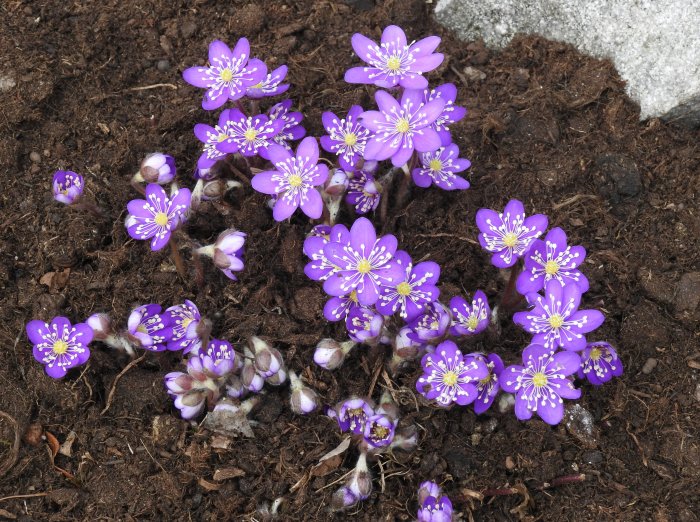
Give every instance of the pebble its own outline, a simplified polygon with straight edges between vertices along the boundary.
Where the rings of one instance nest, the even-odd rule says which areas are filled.
[[[499,396],[498,403],[498,409],[500,413],[504,414],[513,409],[515,403],[515,399],[513,395],[508,393],[503,393]]]
[[[596,450],[592,451],[587,451],[583,453],[582,457],[584,462],[588,464],[593,464],[591,465],[600,464],[603,460],[603,454],[599,451]]]
[[[29,158],[32,162],[36,163],[40,163],[41,161],[41,156],[38,152],[34,151],[32,151],[29,156]]]
[[[566,407],[564,418],[567,431],[586,447],[592,449],[598,445],[597,440],[597,431],[592,414],[579,404],[574,404]]]
[[[156,66],[158,70],[164,72],[164,71],[168,71],[170,68],[170,64],[169,60],[165,59],[162,59],[157,62]]]
[[[16,86],[16,80],[10,76],[4,75],[0,75],[0,92],[4,93],[9,91]]]
[[[515,465],[514,461],[511,456],[507,456],[505,460],[505,465],[506,469],[511,470],[515,469]]]
[[[466,77],[472,81],[480,81],[486,79],[486,75],[483,71],[471,66],[469,66],[464,68],[463,72]]]
[[[649,374],[656,368],[658,364],[658,360],[654,358],[648,358],[641,370],[643,374],[647,375]]]
[[[692,313],[697,309],[700,302],[700,272],[688,272],[683,275],[677,284],[675,290],[675,294],[674,305],[677,312],[688,312]]]
[[[700,383],[696,385],[696,386],[694,395],[696,400],[699,402],[700,402]]]

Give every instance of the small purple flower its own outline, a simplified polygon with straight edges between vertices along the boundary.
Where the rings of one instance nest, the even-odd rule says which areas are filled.
[[[229,278],[235,281],[238,278],[232,273],[242,271],[244,267],[244,263],[242,259],[246,235],[245,233],[234,229],[229,229],[224,231],[218,236],[217,240],[212,246],[199,249],[200,253],[210,254],[216,266]]]
[[[358,306],[349,308],[345,321],[346,328],[350,338],[354,341],[360,343],[365,343],[370,342],[375,339],[380,335],[382,326],[384,321],[383,317],[372,309]]]
[[[453,105],[457,95],[457,89],[453,83],[448,83],[439,86],[432,90],[425,89],[424,94],[424,100],[426,103],[435,99],[441,99],[445,101],[445,106],[442,112],[432,125],[432,128],[437,131],[441,138],[442,145],[446,146],[452,142],[448,124],[454,123],[466,117],[467,111],[464,107]]]
[[[288,141],[298,140],[304,137],[306,133],[305,127],[300,126],[304,116],[299,112],[290,112],[292,105],[292,100],[288,99],[272,106],[268,112],[270,122],[281,121],[282,125],[280,131],[272,138],[273,142],[285,147],[289,151],[293,151]]]
[[[372,175],[361,170],[354,172],[348,183],[348,191],[346,197],[346,202],[354,206],[357,214],[365,214],[376,209],[381,199],[381,185],[376,182]]]
[[[616,350],[607,342],[595,342],[587,345],[581,354],[581,365],[578,371],[577,376],[581,379],[587,378],[590,383],[598,387],[614,378],[623,374],[623,365],[617,354]]]
[[[162,314],[162,307],[157,304],[149,304],[137,307],[131,313],[128,319],[127,328],[130,339],[143,348],[152,351],[162,351],[166,350],[166,344],[169,339],[167,336],[170,332],[168,327],[170,318],[167,314]]]
[[[360,105],[353,105],[350,109],[346,118],[342,119],[332,112],[323,112],[322,117],[323,125],[328,134],[320,138],[321,147],[326,151],[337,155],[340,166],[346,170],[352,172],[359,160],[363,157],[365,145],[371,136],[371,131],[360,124],[358,117],[365,111]]]
[[[389,445],[393,441],[395,429],[395,422],[390,419],[387,415],[381,414],[376,414],[366,419],[363,435],[365,441],[373,447],[384,447]]]
[[[336,418],[341,432],[351,431],[356,434],[364,433],[364,429],[367,419],[374,415],[374,410],[365,400],[358,398],[354,398],[342,402],[337,408],[337,413],[332,411],[332,415]]]
[[[409,338],[417,342],[429,342],[437,340],[443,337],[447,332],[452,322],[452,318],[448,309],[438,301],[434,301],[425,304],[424,310],[414,319],[408,322],[408,326],[412,331],[408,334]]]
[[[142,162],[140,168],[139,173],[145,182],[150,183],[165,184],[169,183],[175,178],[176,174],[175,160],[172,156],[161,153],[151,153]]]
[[[361,124],[375,133],[365,146],[364,158],[368,160],[383,160],[390,159],[395,167],[400,167],[407,163],[414,151],[427,152],[437,150],[441,144],[440,136],[430,126],[440,115],[444,107],[444,100],[437,99],[424,104],[421,90],[407,89],[402,94],[400,103],[386,91],[376,91],[375,98],[379,111],[366,111],[360,115]]]
[[[30,321],[26,326],[27,336],[33,345],[33,356],[39,362],[45,365],[45,373],[55,379],[63,378],[69,369],[85,364],[90,356],[89,344],[93,339],[93,330],[88,324],[84,323],[71,324],[67,318],[59,316],[52,319],[50,324],[37,320]]]
[[[154,184],[148,184],[146,188],[146,200],[137,199],[129,201],[127,207],[129,214],[125,220],[125,224],[128,233],[132,238],[142,240],[151,239],[151,250],[156,251],[162,249],[168,242],[172,233],[184,218],[190,206],[191,198],[191,193],[189,189],[184,188],[177,190],[169,199],[161,186]]]
[[[82,176],[72,171],[63,171],[59,170],[54,173],[52,186],[54,199],[59,202],[63,203],[67,205],[71,205],[77,201],[82,195],[84,188],[84,180]]]
[[[170,372],[164,376],[164,384],[167,392],[174,401],[175,408],[178,408],[183,419],[189,420],[197,416],[204,408],[208,396],[210,392],[204,389],[201,384],[190,375],[182,372]],[[198,372],[205,381],[208,380],[201,372]]]
[[[427,498],[430,497],[438,498],[441,494],[441,489],[439,485],[434,482],[430,481],[425,481],[420,484],[418,491],[418,504],[422,506]]]
[[[183,77],[186,82],[196,87],[208,88],[203,98],[202,107],[206,110],[213,110],[219,108],[228,100],[236,101],[245,95],[248,88],[252,87],[266,79],[267,67],[261,60],[255,59],[249,60],[250,52],[250,46],[247,38],[240,38],[233,51],[222,41],[214,40],[209,46],[209,67],[193,67],[186,69],[183,73]]]
[[[197,164],[197,168],[201,170],[209,169],[219,160],[225,157],[226,153],[220,151],[217,145],[232,138],[231,128],[229,126],[229,116],[230,110],[228,109],[221,112],[218,120],[218,124],[214,127],[200,123],[195,125],[194,130],[195,135],[204,145],[203,151],[198,160]]]
[[[505,207],[503,213],[498,213],[494,210],[481,208],[476,215],[476,222],[480,231],[479,240],[483,248],[493,253],[492,262],[497,268],[507,268],[511,266],[530,249],[531,243],[541,235],[547,227],[548,223],[547,217],[541,213],[526,218],[522,202],[511,199]]]
[[[438,499],[434,497],[430,496],[423,503],[417,514],[417,522],[451,522],[452,520],[453,507],[451,502],[447,496],[443,496]]]
[[[237,108],[228,110],[227,120],[225,126],[227,138],[222,140],[217,138],[216,148],[221,152],[227,154],[236,152],[248,157],[258,154],[268,160],[267,148],[273,143],[272,138],[279,133],[284,125],[283,120],[270,120],[267,115],[261,114],[253,116],[246,116]]]
[[[194,368],[205,373],[209,377],[213,379],[224,377],[231,373],[234,369],[235,365],[235,352],[230,343],[224,340],[210,339],[206,352],[190,358],[188,362],[188,372],[190,364]]]
[[[321,235],[315,233],[309,236],[304,242],[303,251],[311,260],[304,268],[305,274],[311,279],[317,281],[324,281],[334,274],[338,271],[338,266],[330,262],[326,257],[324,253],[324,249],[325,245],[332,241],[341,244],[345,244],[349,243],[350,233],[345,225],[339,224],[330,229],[330,227],[319,229],[322,225],[316,226],[313,230],[322,230]]]
[[[490,408],[495,398],[500,390],[499,377],[504,368],[504,364],[499,356],[495,354],[488,354],[474,353],[468,355],[475,360],[483,362],[486,366],[488,370],[488,374],[476,383],[477,391],[477,397],[474,403],[474,409],[476,414],[481,414]]]
[[[430,261],[423,262],[414,266],[410,257],[405,251],[397,251],[393,261],[403,269],[403,280],[395,286],[383,286],[376,306],[378,311],[385,316],[390,316],[399,311],[401,317],[407,321],[411,321],[421,314],[427,304],[436,300],[439,296],[439,290],[436,285],[440,275],[440,268],[437,263]]]
[[[541,291],[550,279],[557,279],[562,285],[575,284],[579,286],[581,293],[585,293],[589,287],[589,283],[587,279],[578,269],[585,259],[587,250],[581,246],[567,246],[567,237],[564,231],[558,227],[549,231],[544,240],[535,240],[524,258],[524,269],[517,279],[516,286],[519,293],[526,294]]]
[[[489,371],[485,363],[472,357],[464,357],[453,341],[444,341],[436,347],[435,352],[424,355],[421,361],[424,373],[416,382],[416,390],[429,400],[434,400],[440,406],[447,407],[454,402],[462,406],[472,403],[477,397],[478,393],[476,383],[489,375]]]
[[[169,338],[167,342],[167,350],[174,351],[182,350],[184,355],[191,352],[198,353],[202,345],[202,341],[198,331],[200,324],[201,316],[197,307],[192,301],[185,300],[184,304],[171,307],[167,309],[165,313],[169,318],[169,331],[164,334]]]
[[[433,183],[438,187],[444,190],[464,190],[470,188],[470,183],[461,177],[454,174],[466,170],[471,166],[471,162],[467,159],[459,158],[459,151],[456,144],[450,144],[435,151],[418,154],[422,167],[413,169],[412,174],[413,180],[418,187],[427,188]]]
[[[572,381],[566,378],[578,371],[580,364],[580,358],[576,353],[566,351],[553,354],[550,349],[538,344],[530,344],[523,352],[523,366],[516,365],[507,367],[501,374],[499,378],[501,388],[507,392],[515,394],[515,414],[519,420],[529,420],[534,412],[547,423],[551,425],[556,425],[562,420],[564,411],[563,399],[579,399],[582,392],[574,387]]]
[[[489,323],[490,309],[487,298],[483,291],[477,290],[474,295],[470,306],[466,300],[460,296],[453,297],[450,302],[450,307],[453,317],[450,333],[456,336],[463,336],[474,335],[479,333],[486,329]]]
[[[351,312],[358,314],[360,313],[356,311],[357,308],[366,308],[359,304],[356,290],[352,290],[347,296],[333,297],[326,302],[323,309],[324,317],[329,321],[334,322],[346,319]],[[371,319],[374,319],[373,315]]]
[[[324,246],[324,255],[329,262],[338,267],[337,273],[324,281],[324,291],[332,296],[344,296],[356,289],[359,303],[364,306],[371,306],[378,300],[381,287],[385,285],[394,285],[404,275],[402,267],[392,262],[393,255],[396,251],[397,241],[393,235],[387,235],[377,239],[374,227],[367,218],[359,218],[352,225],[347,243],[330,242]]]
[[[345,81],[349,83],[357,83],[372,84],[384,88],[391,88],[398,85],[408,89],[425,89],[429,84],[422,74],[431,71],[439,66],[445,58],[441,53],[433,53],[442,40],[436,36],[430,36],[412,44],[408,44],[403,30],[397,26],[391,25],[383,30],[380,45],[358,33],[354,34],[351,40],[352,46],[359,58],[366,62],[369,66],[351,68],[345,74]]]
[[[247,88],[246,93],[247,98],[258,99],[265,97],[275,96],[286,92],[290,86],[289,84],[282,84],[287,74],[288,69],[286,65],[282,65],[270,73],[266,75],[266,77],[258,83]]]
[[[551,279],[545,286],[545,296],[535,293],[527,294],[527,301],[535,307],[531,310],[515,313],[512,320],[534,336],[531,343],[544,346],[552,351],[560,347],[566,350],[578,351],[585,348],[586,342],[584,335],[598,328],[604,322],[604,316],[599,310],[578,310],[582,293],[577,284],[571,284],[564,286],[556,279]]]
[[[264,194],[277,195],[278,197],[273,209],[273,216],[276,221],[283,221],[292,215],[299,206],[307,216],[313,219],[319,218],[323,210],[323,202],[320,194],[315,187],[323,184],[328,176],[328,167],[324,164],[318,164],[319,154],[318,145],[315,138],[307,137],[300,143],[294,156],[282,146],[275,144],[270,146],[268,152],[270,159],[275,166],[277,170],[260,172],[254,176],[251,183],[254,189]]]

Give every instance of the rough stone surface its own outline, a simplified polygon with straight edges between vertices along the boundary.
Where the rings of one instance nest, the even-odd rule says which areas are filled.
[[[434,10],[437,20],[466,40],[483,39],[489,47],[504,47],[516,33],[538,34],[551,39],[570,43],[581,51],[595,56],[612,59],[627,85],[628,95],[641,105],[641,118],[660,117],[694,126],[700,125],[700,33],[697,29],[697,21],[700,17],[700,0],[581,0],[574,2],[566,0],[439,0]]]

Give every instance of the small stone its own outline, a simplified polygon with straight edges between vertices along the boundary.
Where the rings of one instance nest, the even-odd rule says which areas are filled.
[[[16,80],[10,76],[2,74],[0,74],[0,93],[4,93],[9,91],[16,86]]]
[[[515,399],[513,395],[508,393],[503,393],[499,396],[498,403],[498,409],[500,413],[504,414],[508,412],[513,409],[515,403]]]
[[[480,81],[486,79],[486,74],[482,71],[472,66],[468,66],[463,69],[464,74],[469,80],[474,81]]]
[[[583,453],[582,458],[585,463],[593,465],[600,464],[603,460],[603,454],[599,451],[596,450],[592,451],[587,451]]]
[[[29,158],[32,162],[37,163],[37,164],[41,162],[41,156],[38,152],[34,151],[32,151],[29,156]]]
[[[567,406],[564,417],[566,430],[588,449],[592,449],[596,448],[598,444],[597,440],[598,434],[595,426],[593,417],[591,413],[579,404],[572,404]]]
[[[700,303],[700,272],[691,272],[683,274],[676,286],[675,292],[674,305],[676,312],[687,312],[691,314],[695,311]]]
[[[636,196],[643,190],[641,175],[637,166],[633,160],[629,157],[617,154],[605,154],[597,158],[595,162],[594,167],[597,172],[599,193],[603,196],[609,198],[611,202],[618,203],[621,199]]]
[[[471,436],[471,445],[475,447],[479,445],[482,439],[482,435],[478,433],[473,433]]]
[[[157,69],[162,72],[168,71],[170,68],[170,64],[169,60],[165,59],[161,59],[160,61],[159,59],[156,65]]]
[[[647,375],[649,374],[656,368],[658,364],[658,360],[654,358],[648,358],[641,370],[643,374]]]
[[[694,396],[697,401],[700,402],[700,383],[696,385]]]
[[[515,465],[514,461],[511,456],[507,456],[505,460],[505,465],[506,469],[511,470],[515,469]]]

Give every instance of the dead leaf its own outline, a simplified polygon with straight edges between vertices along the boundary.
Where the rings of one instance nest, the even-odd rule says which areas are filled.
[[[202,478],[198,479],[198,484],[202,487],[208,491],[216,491],[220,489],[221,485],[210,482]]]
[[[528,513],[531,507],[534,507],[534,502],[531,497],[527,488],[522,482],[517,482],[512,489],[516,490],[523,498],[522,502],[510,510],[510,513],[518,516],[518,519],[525,522],[529,522],[534,520],[534,517]]]
[[[56,437],[50,432],[46,431],[45,434],[47,440],[48,446],[49,455],[51,463],[55,470],[62,474],[71,481],[75,481],[75,476],[71,473],[59,467],[55,463],[55,456],[59,453],[60,445]]]
[[[346,438],[335,448],[321,457],[318,464],[311,469],[311,476],[322,477],[330,473],[339,467],[343,459],[343,454],[349,447],[351,439],[350,438]]]
[[[17,518],[16,515],[13,514],[9,512],[4,509],[0,509],[0,518],[6,518],[11,520],[15,520]]]
[[[47,272],[40,278],[39,283],[49,287],[49,291],[52,293],[61,290],[67,286],[69,279],[70,272],[70,268],[66,268],[61,271],[57,272]]]
[[[239,468],[233,467],[218,469],[214,472],[213,480],[218,481],[222,481],[243,476],[245,476],[245,471]]]
[[[76,438],[76,434],[74,431],[70,431],[64,442],[60,447],[58,452],[63,455],[68,457],[72,457],[72,446]]]
[[[234,412],[227,410],[215,410],[207,414],[203,422],[203,427],[220,434],[230,437],[234,437],[240,435],[250,438],[255,437],[245,411],[239,410]]]

